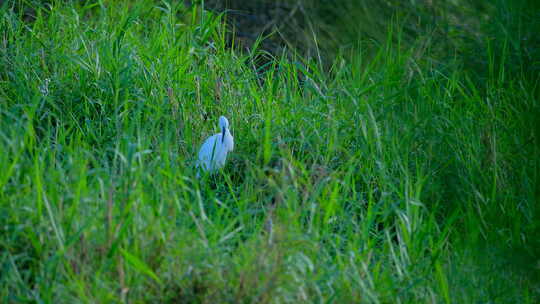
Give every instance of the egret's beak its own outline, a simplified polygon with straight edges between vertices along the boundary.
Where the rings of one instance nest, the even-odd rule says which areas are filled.
[[[222,143],[224,143],[225,133],[225,127],[223,127],[222,130]]]

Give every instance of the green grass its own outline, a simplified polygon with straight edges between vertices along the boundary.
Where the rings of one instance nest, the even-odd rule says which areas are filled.
[[[132,4],[103,2],[92,4],[55,4],[38,8],[31,23],[6,3],[1,10],[0,39],[0,298],[4,302],[74,303],[79,302],[273,303],[531,303],[539,302],[539,208],[538,77],[508,66],[514,45],[487,43],[475,52],[489,60],[483,76],[466,69],[459,57],[436,64],[418,55],[429,50],[413,44],[398,45],[402,33],[394,28],[376,54],[365,55],[357,48],[344,58],[337,57],[328,71],[316,60],[284,55],[258,69],[254,63],[261,52],[242,53],[227,48],[220,16],[163,2],[142,1]],[[194,162],[197,149],[206,137],[216,131],[218,115],[228,116],[236,145],[223,172],[204,181],[195,179]],[[533,71],[536,63],[521,63]]]

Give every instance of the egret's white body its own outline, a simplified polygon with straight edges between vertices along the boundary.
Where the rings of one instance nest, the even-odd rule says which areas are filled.
[[[223,115],[219,119],[220,133],[214,135],[210,137],[204,142],[199,151],[197,167],[209,172],[213,172],[223,167],[225,164],[228,152],[232,151],[234,147],[234,140],[229,130],[229,122]],[[198,172],[196,176],[200,176]]]

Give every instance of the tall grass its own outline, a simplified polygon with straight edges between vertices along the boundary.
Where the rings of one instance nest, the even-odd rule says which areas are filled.
[[[224,27],[219,16],[170,2],[105,2],[36,5],[34,21],[25,23],[23,15],[4,4],[0,27],[0,245],[0,296],[3,302],[225,302],[446,303],[535,303],[539,300],[537,240],[538,152],[538,78],[508,76],[509,49],[486,48],[489,67],[485,86],[456,59],[441,66],[417,58],[414,50],[396,46],[403,34],[398,28],[389,32],[386,43],[368,61],[359,49],[346,58],[337,57],[328,72],[321,70],[319,61],[285,56],[274,58],[263,71],[254,64],[261,52],[240,53],[226,48]],[[215,132],[218,115],[227,115],[237,145],[224,171],[202,182],[193,173],[194,155],[205,137]]]

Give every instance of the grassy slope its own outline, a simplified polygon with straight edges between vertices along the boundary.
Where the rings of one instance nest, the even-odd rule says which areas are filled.
[[[57,6],[39,11],[33,23],[23,23],[20,17],[5,8],[1,18],[0,91],[0,297],[3,301],[88,302],[145,301],[200,302],[355,302],[359,299],[366,303],[423,302],[507,302],[534,303],[538,300],[535,193],[538,148],[533,126],[538,114],[538,83],[506,73],[505,57],[491,53],[486,85],[481,86],[455,61],[436,67],[422,61],[414,47],[403,53],[391,42],[367,63],[358,53],[349,61],[337,59],[330,72],[321,72],[315,62],[277,58],[263,75],[254,70],[253,55],[242,55],[225,49],[218,19],[199,11],[142,2],[131,6]],[[200,183],[193,178],[193,158],[202,139],[216,131],[217,116],[227,115],[237,144],[224,173]]]

